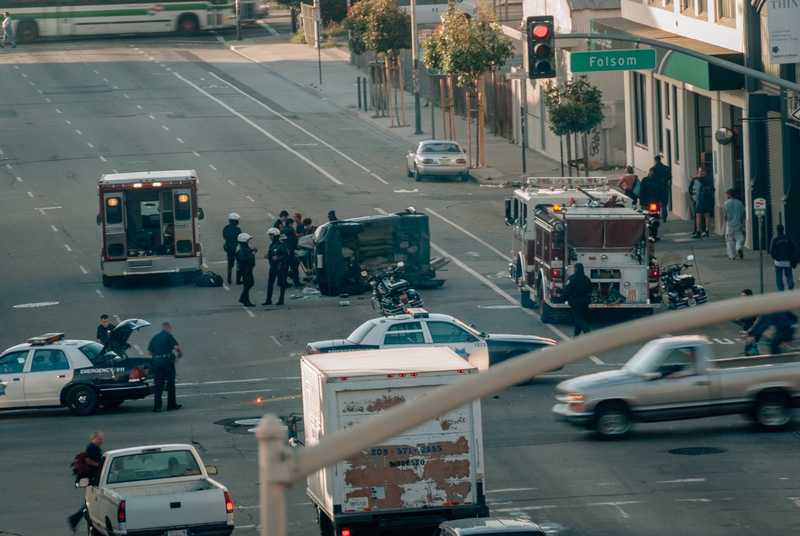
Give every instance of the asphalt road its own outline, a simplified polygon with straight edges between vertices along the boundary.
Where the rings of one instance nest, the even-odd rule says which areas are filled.
[[[506,274],[510,238],[502,222],[504,190],[457,182],[412,182],[403,170],[404,147],[333,106],[219,46],[215,34],[193,38],[157,37],[45,42],[0,55],[3,102],[0,108],[0,200],[1,346],[8,347],[47,331],[65,331],[69,338],[92,338],[101,312],[118,319],[140,316],[154,325],[133,337],[134,353],[144,349],[162,321],[169,320],[186,356],[178,363],[180,412],[151,414],[152,400],[130,402],[87,418],[71,417],[64,408],[0,413],[3,467],[0,494],[0,534],[34,536],[68,533],[65,518],[81,504],[81,493],[73,489],[68,464],[97,428],[106,432],[106,449],[165,442],[192,442],[219,471],[218,479],[230,489],[236,505],[236,535],[258,534],[257,447],[250,420],[269,412],[282,415],[301,411],[298,363],[306,341],[343,336],[373,314],[367,296],[350,297],[350,307],[339,307],[335,298],[288,299],[286,306],[245,309],[237,305],[238,288],[200,288],[168,281],[151,281],[122,288],[103,289],[99,272],[96,182],[103,172],[195,168],[200,176],[204,257],[209,269],[224,273],[221,231],[228,213],[235,210],[263,253],[268,243],[265,233],[281,209],[305,213],[320,223],[331,208],[344,218],[401,210],[409,206],[430,214],[434,250],[454,260],[439,276],[448,280],[442,289],[422,293],[429,310],[451,313],[487,332],[527,333],[562,338],[571,325],[543,326],[534,313],[515,306],[516,293]],[[556,535],[789,534],[800,529],[800,472],[792,462],[800,437],[795,428],[766,435],[738,417],[639,426],[628,441],[603,442],[551,419],[555,384],[565,378],[620,366],[637,349],[627,348],[602,354],[536,379],[532,385],[510,388],[482,402],[488,496],[494,514],[530,517]],[[300,482],[289,490],[289,535],[316,534],[315,514]],[[723,356],[737,353],[735,326],[705,328]],[[266,260],[256,267],[256,303],[264,301]],[[725,451],[715,455],[677,455],[671,449],[711,447]],[[663,240],[660,248],[682,247]],[[602,330],[603,318],[592,324]]]

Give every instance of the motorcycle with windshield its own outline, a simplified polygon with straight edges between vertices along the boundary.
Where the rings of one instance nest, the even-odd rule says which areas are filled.
[[[660,277],[662,284],[662,296],[666,296],[668,309],[680,309],[705,303],[708,301],[706,292],[703,286],[695,284],[695,277],[685,271],[694,265],[675,261],[677,259],[672,252],[665,256],[665,264],[661,271]],[[690,255],[686,257],[689,262],[694,259],[694,255]]]
[[[394,268],[390,267],[384,270],[370,275],[366,271],[362,272],[362,276],[366,277],[373,290],[372,299],[373,309],[385,316],[401,314],[409,308],[419,308],[423,306],[423,300],[415,289],[410,288],[410,284],[400,276],[404,263],[400,261]]]

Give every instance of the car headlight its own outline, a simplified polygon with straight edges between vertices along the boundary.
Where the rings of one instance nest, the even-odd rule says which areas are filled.
[[[571,403],[577,402],[581,402],[585,401],[585,395],[581,394],[569,394],[564,397],[564,398],[566,402]]]

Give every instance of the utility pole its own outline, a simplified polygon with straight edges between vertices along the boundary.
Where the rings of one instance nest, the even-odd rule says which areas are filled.
[[[412,73],[414,97],[415,115],[415,135],[423,134],[421,127],[420,87],[419,58],[419,47],[417,31],[416,16],[416,0],[410,0],[411,32],[412,30],[412,57],[413,69]]]

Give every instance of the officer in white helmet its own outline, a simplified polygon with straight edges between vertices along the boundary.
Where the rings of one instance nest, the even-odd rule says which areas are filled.
[[[226,253],[227,257],[227,283],[232,285],[231,277],[235,259],[235,255],[238,243],[238,237],[242,232],[239,226],[240,215],[236,213],[230,213],[228,219],[229,223],[223,228],[222,235],[224,240],[223,249]],[[242,284],[241,275],[237,269],[236,278],[236,284]]]
[[[252,307],[256,305],[250,301],[249,292],[254,285],[253,271],[255,266],[255,255],[257,248],[251,247],[249,242],[252,237],[246,233],[240,233],[237,238],[239,247],[235,254],[237,266],[237,272],[241,277],[243,289],[239,299],[240,303],[247,307]]]
[[[265,256],[269,261],[270,267],[267,290],[267,299],[262,305],[271,305],[272,301],[273,287],[276,279],[280,288],[280,295],[278,300],[275,305],[284,305],[284,300],[285,290],[288,285],[287,282],[289,263],[289,251],[286,244],[280,240],[281,231],[274,227],[269,229],[267,233],[270,238],[271,242],[268,252]]]

